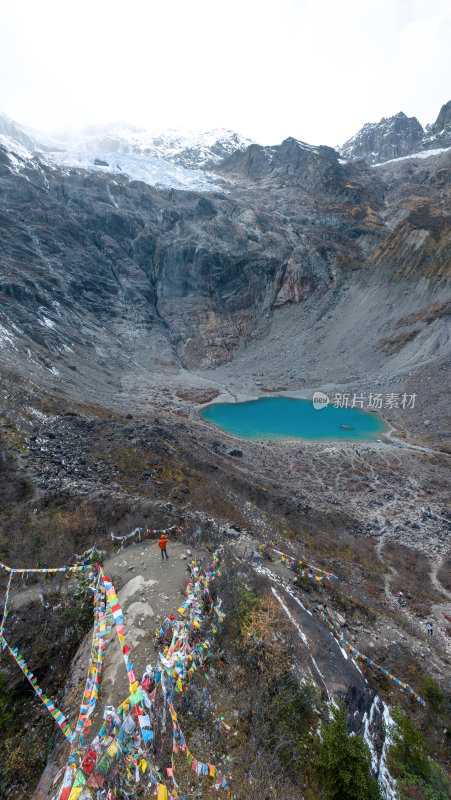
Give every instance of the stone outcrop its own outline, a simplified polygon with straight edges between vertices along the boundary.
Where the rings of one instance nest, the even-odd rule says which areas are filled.
[[[421,144],[424,134],[423,128],[416,117],[407,117],[402,111],[390,118],[383,118],[377,123],[368,123],[339,149],[341,154],[344,158],[364,158],[368,163],[373,164],[408,155],[422,149]]]
[[[441,108],[438,116],[435,122],[431,127],[431,134],[438,136],[443,132],[451,132],[451,100],[444,104]]]
[[[402,112],[388,118],[383,118],[377,123],[367,123],[353,136],[341,146],[340,153],[344,159],[364,158],[368,164],[375,164],[429,150],[451,147],[451,101],[443,105],[435,122],[424,129],[416,117],[408,117]]]

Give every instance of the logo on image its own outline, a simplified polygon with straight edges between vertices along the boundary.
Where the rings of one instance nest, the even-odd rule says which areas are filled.
[[[313,395],[313,405],[314,409],[319,410],[326,407],[330,403],[330,398],[324,393],[319,391],[315,391]]]

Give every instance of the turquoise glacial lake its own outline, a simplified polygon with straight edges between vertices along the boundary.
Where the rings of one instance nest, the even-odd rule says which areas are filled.
[[[231,403],[213,404],[203,409],[200,413],[203,418],[235,436],[250,439],[286,439],[360,441],[375,441],[388,428],[380,416],[354,408],[335,408],[330,405],[318,410],[314,409],[312,401],[281,397],[270,397],[242,403]]]

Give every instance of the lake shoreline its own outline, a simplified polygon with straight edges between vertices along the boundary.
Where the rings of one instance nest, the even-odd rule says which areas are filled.
[[[309,399],[282,395],[275,395],[249,399],[242,401],[224,401],[220,396],[212,402],[204,404],[199,410],[200,418],[237,439],[270,442],[290,441],[331,442],[344,442],[352,444],[381,442],[380,437],[391,433],[390,427],[380,415],[357,408],[336,408],[330,404],[319,409],[314,408],[313,403]]]

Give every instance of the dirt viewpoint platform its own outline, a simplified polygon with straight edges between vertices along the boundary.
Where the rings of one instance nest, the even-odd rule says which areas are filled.
[[[244,533],[238,541],[232,541],[226,548],[239,569],[257,574],[262,583],[267,585],[292,627],[299,662],[303,676],[307,676],[322,689],[333,703],[335,697],[347,695],[354,704],[353,725],[361,727],[371,751],[373,769],[384,785],[387,798],[394,797],[385,761],[386,755],[384,726],[391,723],[389,708],[370,687],[360,669],[331,634],[318,615],[304,605],[293,590],[290,572],[278,559],[265,561],[257,555],[259,541]],[[134,544],[106,559],[103,569],[115,586],[125,621],[125,638],[132,650],[133,669],[137,677],[142,675],[147,665],[154,665],[158,658],[158,648],[155,643],[155,631],[168,616],[175,614],[185,596],[185,582],[188,577],[187,565],[190,561],[204,556],[209,563],[211,554],[204,548],[191,549],[170,538],[168,548],[169,559],[163,561],[156,540]],[[114,629],[105,656],[102,682],[88,740],[94,738],[101,726],[106,706],[118,707],[129,694],[129,685],[122,655]],[[91,644],[91,634],[88,634],[76,655],[67,683],[63,708],[72,710],[68,720],[73,725],[83,691]],[[52,783],[61,765],[61,751],[58,747],[49,760],[32,800],[46,800],[52,796]]]
[[[169,558],[163,561],[156,540],[130,546],[104,561],[105,574],[113,581],[124,615],[126,640],[132,651],[135,675],[141,675],[148,664],[154,664],[158,655],[154,635],[159,623],[171,614],[176,614],[181,602],[185,597],[184,584],[188,577],[187,566],[188,560],[206,555],[203,549],[192,550],[170,539],[167,550]],[[113,629],[106,652],[101,686],[92,726],[93,736],[101,724],[106,705],[118,706],[129,695],[129,682],[117,637]],[[90,634],[77,655],[74,682],[79,678],[84,681],[91,643]]]
[[[137,676],[142,674],[147,664],[155,665],[158,655],[154,634],[158,624],[171,614],[175,613],[185,595],[185,582],[188,576],[187,567],[188,561],[211,554],[202,548],[190,549],[176,541],[169,534],[168,560],[163,561],[155,539],[131,545],[105,560],[104,570],[115,586],[120,604],[124,613],[126,641],[132,649],[134,669]],[[106,650],[99,696],[94,713],[88,741],[95,736],[102,724],[105,706],[110,705],[118,707],[129,694],[129,683],[114,626]],[[67,709],[70,724],[74,727],[84,688],[93,632],[89,632],[77,652],[66,685],[65,698],[61,705]],[[59,757],[57,748],[54,757],[50,757],[32,800],[47,800],[54,792],[53,781],[59,769],[56,762]]]

